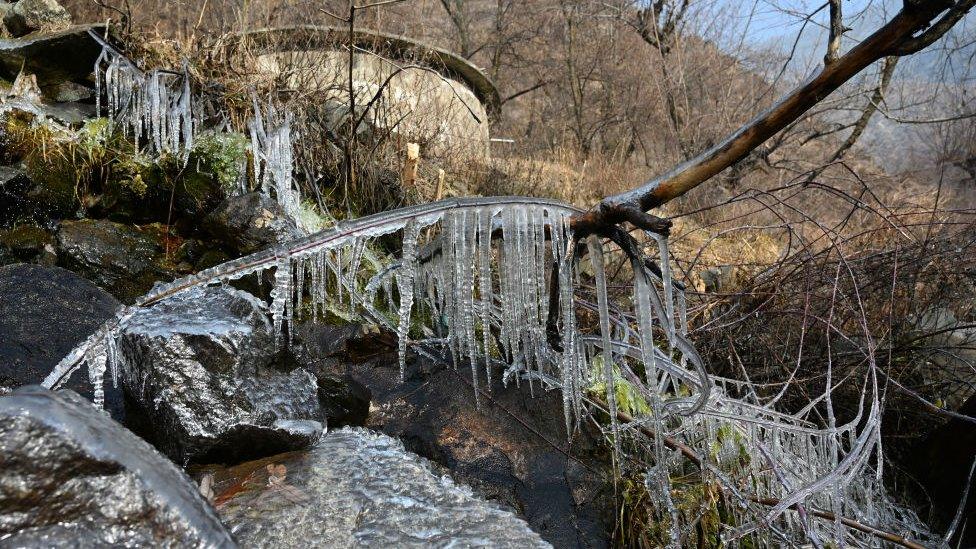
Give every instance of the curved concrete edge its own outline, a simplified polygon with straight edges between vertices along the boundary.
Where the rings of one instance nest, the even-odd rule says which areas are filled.
[[[449,51],[402,36],[368,29],[360,28],[354,32],[354,45],[369,51],[381,51],[399,58],[418,57],[446,76],[459,79],[473,91],[491,116],[496,117],[501,111],[501,100],[497,87],[481,70],[467,60]],[[349,29],[333,26],[299,25],[293,26],[268,28],[236,33],[230,39],[226,46],[230,52],[244,44],[263,53],[287,51],[289,47],[300,47],[304,49],[319,49],[333,46],[348,39]]]

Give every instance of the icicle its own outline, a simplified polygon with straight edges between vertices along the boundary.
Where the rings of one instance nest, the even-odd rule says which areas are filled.
[[[606,276],[601,240],[597,236],[592,236],[587,239],[589,255],[594,271],[599,312],[599,317],[603,351],[603,371],[612,430],[614,447],[616,455],[620,456],[619,424],[617,417],[616,387],[610,335],[610,320]]]
[[[414,297],[414,279],[416,275],[416,259],[418,240],[420,232],[420,226],[414,222],[410,222],[403,230],[403,253],[401,269],[396,273],[398,291],[400,295],[399,317],[397,326],[398,344],[398,355],[401,381],[405,379],[406,357],[412,308]]]
[[[272,302],[270,309],[272,315],[274,331],[274,337],[277,346],[280,341],[283,329],[287,328],[287,322],[290,309],[289,303],[293,298],[291,285],[292,281],[291,260],[287,256],[281,258],[277,264],[274,277],[274,284],[271,290],[270,294]]]

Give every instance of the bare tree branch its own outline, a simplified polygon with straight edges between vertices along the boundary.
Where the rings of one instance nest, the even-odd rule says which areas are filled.
[[[634,190],[604,198],[599,205],[586,213],[573,218],[573,227],[579,236],[605,231],[606,227],[633,218],[632,210],[646,211],[659,206],[686,193],[744,158],[764,142],[792,123],[834,91],[874,62],[890,55],[901,55],[918,50],[902,47],[915,42],[917,33],[930,27],[934,19],[951,8],[950,12],[929,30],[942,29],[949,21],[958,22],[976,0],[960,0],[956,3],[914,0],[881,27],[834,62],[824,66],[816,75],[784,97],[777,103],[743,126],[723,141],[696,157],[679,165],[666,174],[651,180]]]
[[[840,55],[841,48],[842,36],[846,29],[843,24],[843,16],[841,0],[829,0],[830,14],[830,18],[829,35],[826,54],[824,60],[824,64],[828,65],[837,60]]]

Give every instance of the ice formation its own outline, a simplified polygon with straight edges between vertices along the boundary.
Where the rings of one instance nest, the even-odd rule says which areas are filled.
[[[113,125],[120,128],[136,142],[136,148],[140,149],[140,139],[151,153],[158,155],[166,152],[174,154],[185,160],[193,146],[194,135],[200,125],[200,108],[195,103],[190,87],[190,79],[186,66],[179,72],[160,70],[144,72],[131,61],[93,32],[92,36],[102,43],[103,49],[96,61],[94,71],[96,78],[96,112],[100,115],[105,114]]]
[[[861,382],[863,395],[857,415],[844,425],[817,423],[811,413],[823,400],[829,410],[831,389],[794,416],[775,410],[775,401],[761,402],[747,382],[710,377],[687,335],[684,293],[672,282],[667,239],[648,233],[644,239],[661,262],[658,276],[634,253],[624,265],[633,283],[629,291],[609,286],[608,262],[620,260],[598,236],[577,243],[567,221],[578,210],[558,202],[518,197],[450,200],[391,211],[346,222],[291,243],[241,258],[158,287],[119,314],[61,361],[43,384],[57,388],[76,370],[86,366],[101,405],[103,377],[119,367],[115,343],[135,309],[166,299],[182,299],[181,293],[195,286],[226,283],[254,274],[273,273],[269,308],[279,345],[289,345],[290,323],[297,317],[318,318],[340,303],[352,313],[398,333],[401,369],[411,351],[470,370],[476,399],[493,378],[529,384],[531,391],[561,390],[567,431],[571,433],[605,404],[597,401],[591,389],[602,382],[616,457],[628,455],[646,464],[645,483],[653,502],[655,520],[665,524],[670,547],[681,546],[698,521],[675,501],[673,479],[696,473],[702,486],[719,486],[726,502],[724,544],[775,547],[797,545],[878,545],[870,524],[921,542],[940,543],[913,514],[889,502],[881,482],[880,399],[873,367]],[[137,136],[150,135],[152,150],[187,154],[196,127],[186,79],[146,75],[105,48],[99,82],[107,91],[109,114]],[[291,213],[299,206],[291,172],[290,117],[256,105],[250,129],[257,181]],[[623,411],[617,390],[624,385],[647,404]],[[388,250],[398,237],[400,250],[379,261],[370,250]]]
[[[145,72],[93,31],[91,35],[102,45],[102,51],[95,64],[96,90],[96,113],[107,116],[112,125],[133,139],[137,150],[144,150],[154,157],[168,152],[186,161],[193,147],[195,137],[202,127],[203,107],[191,90],[189,72],[185,65],[181,71],[156,70]],[[292,117],[290,113],[279,113],[270,101],[264,107],[254,96],[253,115],[246,130],[250,134],[254,174],[263,193],[276,199],[288,216],[301,225],[301,195],[293,181]],[[243,193],[249,190],[243,185],[237,191]]]
[[[734,398],[728,395],[748,393],[743,382],[711,378],[685,334],[683,293],[671,282],[666,239],[658,238],[662,276],[655,275],[640,261],[631,261],[635,284],[626,299],[608,289],[605,243],[593,236],[578,248],[566,220],[577,210],[552,201],[519,198],[453,199],[391,211],[347,222],[298,241],[239,259],[159,287],[132,306],[143,307],[164,299],[180,299],[181,292],[198,285],[227,283],[251,274],[274,271],[270,311],[282,346],[294,317],[321,317],[331,303],[341,302],[362,317],[398,332],[402,364],[409,348],[469,369],[475,383],[499,375],[539,390],[561,389],[564,395],[566,426],[572,432],[597,406],[586,388],[605,382],[611,425],[608,433],[619,452],[637,452],[647,462],[646,483],[669,527],[672,545],[678,547],[690,526],[672,499],[674,477],[686,474],[688,459],[675,451],[684,447],[700,460],[702,482],[717,482],[735,505],[736,527],[725,532],[729,543],[745,538],[769,546],[800,542],[807,536],[856,544],[868,542],[862,532],[843,523],[821,519],[800,521],[795,505],[880,524],[917,538],[927,535],[918,519],[887,501],[880,479],[880,408],[874,378],[862,380],[866,389],[861,413],[848,424],[821,428],[803,414],[787,416],[753,398]],[[112,341],[123,331],[131,309],[126,309],[59,364],[44,384],[56,387],[78,367],[87,366],[95,382],[119,360]],[[647,400],[648,410],[619,422],[615,388],[625,381]],[[362,259],[380,236],[388,243],[394,235],[401,239],[400,254],[381,267]],[[552,311],[561,340],[555,347],[546,337],[550,314],[550,288],[559,293],[558,310]],[[578,313],[582,307],[596,312],[597,321],[584,324]]]

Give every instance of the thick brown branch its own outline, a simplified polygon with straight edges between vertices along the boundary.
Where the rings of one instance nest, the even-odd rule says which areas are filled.
[[[920,4],[943,5],[943,9],[951,8],[948,12],[927,30],[919,36],[907,40],[895,49],[891,54],[902,56],[916,53],[929,46],[944,35],[969,12],[976,2],[976,0],[961,0],[957,2],[928,0],[917,0],[905,3],[913,5],[905,9],[924,9],[921,5],[917,7],[913,4]]]
[[[906,3],[906,7],[870,36],[828,65],[769,109],[746,124],[724,141],[685,163],[631,191],[605,198],[597,208],[573,218],[573,228],[579,237],[600,232],[608,226],[628,219],[632,210],[647,211],[682,195],[744,158],[757,147],[796,120],[835,90],[873,63],[889,55],[900,55],[904,45],[914,42],[917,33],[929,29],[922,37],[950,20],[957,22],[976,0],[960,0],[956,2],[932,1]],[[948,9],[951,10],[935,26],[929,28],[933,20]]]

